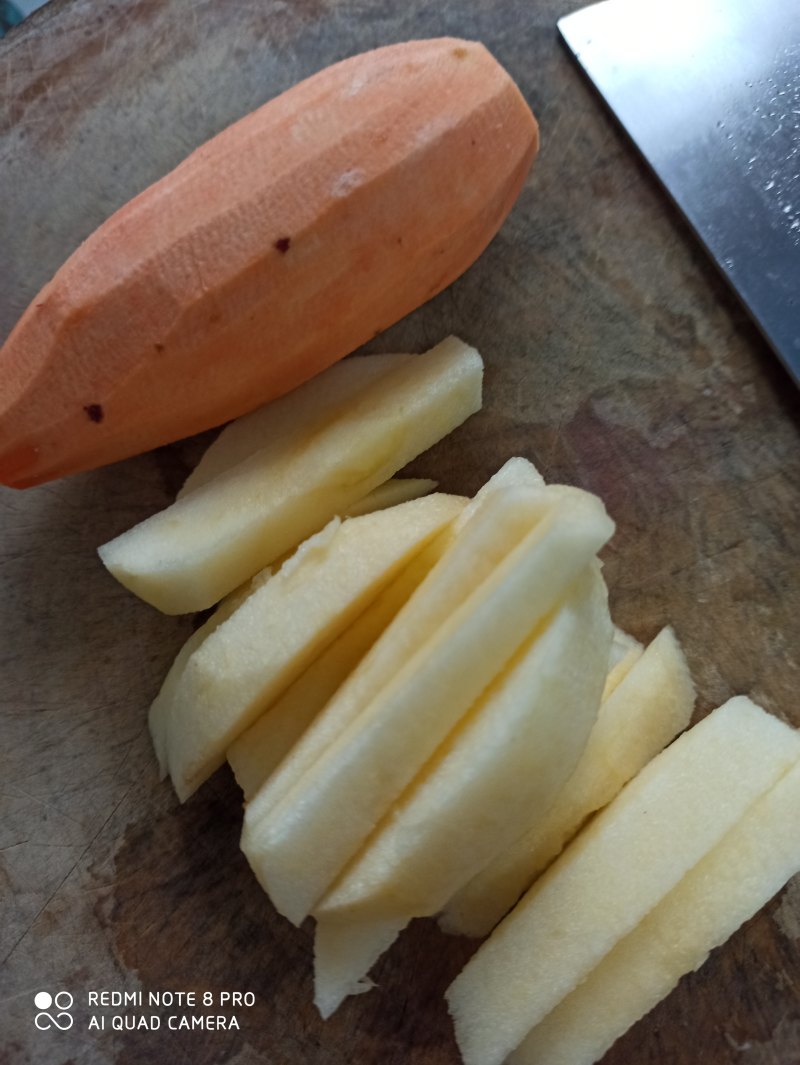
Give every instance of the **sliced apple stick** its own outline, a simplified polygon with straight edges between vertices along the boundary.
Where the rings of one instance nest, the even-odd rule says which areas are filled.
[[[800,868],[800,766],[796,765],[769,792],[756,802],[723,838],[631,932],[597,966],[587,978],[535,1027],[509,1059],[509,1065],[591,1065],[602,1057],[616,1040],[675,987],[682,976],[702,966],[711,950],[725,942],[737,928],[756,913]]]
[[[609,661],[609,667],[602,698],[606,699],[624,678],[642,654],[644,649],[641,643],[622,630],[615,626]]]
[[[543,482],[531,464],[522,459],[511,459],[486,483],[443,534],[446,549],[441,560],[404,607],[385,636],[377,642],[325,711],[312,725],[259,794],[257,807],[251,815],[259,817],[283,798],[378,693],[481,583],[501,559],[527,535],[541,514],[536,494]]]
[[[227,753],[227,759],[242,790],[246,803],[250,801],[290,751],[386,626],[402,603],[388,604],[384,594],[332,643],[260,718],[234,741]]]
[[[517,456],[506,461],[490,479],[483,485],[454,522],[454,532],[458,533],[469,523],[491,495],[499,489],[515,487],[544,488],[546,483],[534,465],[527,459]]]
[[[346,632],[337,642],[344,652],[342,660],[337,662],[334,647],[309,669],[262,718],[237,741],[229,754],[237,779],[249,800],[288,753],[361,655],[355,650],[362,645],[358,633],[354,631],[351,638]],[[544,482],[529,460],[517,457],[508,460],[467,505],[452,524],[452,530],[461,529],[493,490],[516,485],[543,486]],[[380,509],[381,505],[397,504],[402,496],[420,495],[436,486],[434,481],[394,479],[384,483],[351,508],[348,515]],[[418,584],[451,543],[455,535],[448,528],[414,560],[409,568],[415,572],[398,577],[398,594],[405,595],[413,579]],[[231,593],[214,615],[190,642],[193,650],[222,618],[227,602],[238,593]],[[480,563],[490,558],[485,550],[480,550],[480,558],[469,563],[470,577],[480,576]],[[495,545],[500,534],[496,516],[483,524],[484,530],[491,525],[491,536]],[[189,657],[182,651],[168,679],[174,685],[175,675]],[[453,574],[462,597],[467,593],[465,574]],[[439,610],[448,605],[440,586],[432,591],[439,599]],[[419,615],[409,619],[410,626],[419,634]],[[345,661],[351,653],[355,656],[347,669]],[[388,588],[384,596],[392,598],[392,590]],[[365,616],[363,625],[368,626],[372,623]],[[375,603],[375,610],[380,612],[380,603]]]
[[[226,754],[246,801],[250,801],[298,741],[308,727],[438,560],[445,546],[445,538],[440,535],[424,548],[378,597],[308,668],[264,714],[236,740]]]
[[[617,673],[626,661],[630,664],[627,672],[604,701],[587,745],[576,770],[544,817],[531,816],[529,830],[452,897],[439,921],[443,929],[449,933],[480,937],[489,933],[592,814],[607,804],[658,752],[689,724],[694,704],[694,689],[685,659],[671,629],[664,629],[633,664],[627,656],[614,669]]]
[[[291,556],[298,545],[293,549],[277,559],[273,565],[265,568],[226,596],[208,620],[192,635],[176,658],[165,682],[164,688],[175,682],[189,656],[199,645],[222,621],[227,619],[242,602]],[[340,517],[353,517],[371,513],[422,497],[433,492],[438,483],[429,479],[391,478],[348,508]],[[441,557],[441,551],[437,551],[435,558]]]
[[[483,503],[488,495],[501,488],[522,486],[544,487],[544,480],[530,461],[520,457],[512,457],[479,489],[453,523],[453,532],[457,533],[468,522]],[[425,495],[437,489],[437,482],[425,479],[398,478],[394,477],[383,483],[348,508],[345,515],[352,516],[369,512]],[[618,630],[625,639],[625,651],[635,641],[630,637]]]
[[[542,1019],[587,977],[597,965],[725,835],[757,799],[771,788],[799,758],[800,738],[794,730],[739,696],[715,711],[657,756],[580,834],[480,948],[448,990],[447,997],[465,1065],[500,1065]]]
[[[367,844],[315,910],[315,915],[353,910],[361,913],[418,916],[435,915],[462,883],[518,838],[534,811],[543,815],[577,764],[597,715],[607,667],[612,628],[599,563],[594,563],[574,583],[562,605],[528,637],[505,668],[484,691],[426,767],[424,779],[414,783],[393,807]]]
[[[435,914],[456,888],[517,837],[534,808],[545,811],[575,765],[597,713],[606,669],[612,630],[605,587],[597,562],[580,577],[555,615],[536,630],[497,679],[487,689],[427,766],[423,780],[409,787],[315,911],[323,941],[316,948],[316,997],[331,1012],[366,974],[388,944],[387,920],[399,931],[411,918]],[[353,941],[342,935],[333,936],[333,927],[345,928],[349,919]]]
[[[425,548],[352,626],[331,645],[261,718],[235,741],[227,756],[246,801],[250,801],[295,745],[306,730],[444,552],[449,540],[446,532]],[[162,693],[178,668],[182,669],[189,655],[218,624],[230,615],[243,598],[243,594],[231,593],[207,622],[187,642],[169,673]],[[611,657],[616,664],[608,678],[620,676],[642,650],[641,644],[620,630],[615,628]],[[375,497],[391,486],[420,485],[419,496],[436,482],[393,479],[370,494]],[[525,460],[510,460],[509,470],[516,461],[529,465]],[[393,486],[388,494],[394,498],[396,494]],[[162,777],[167,772],[165,763],[162,768]],[[460,513],[452,524],[461,521]],[[604,697],[608,690],[607,678]]]
[[[257,876],[279,911],[298,924],[311,911],[387,810],[416,775],[481,692],[503,668],[536,625],[556,606],[574,579],[614,530],[599,499],[576,489],[529,489],[530,504],[539,507],[541,517],[528,535],[410,659],[353,722],[330,744],[313,766],[276,806],[263,810],[260,792],[245,814],[242,847]],[[504,490],[524,495],[526,489]],[[391,639],[392,625],[382,637]]]
[[[270,721],[264,715],[233,744],[227,756],[247,800],[257,790],[256,779],[263,783],[339,685],[361,655],[354,658],[360,635],[366,640],[365,627],[372,624],[374,629],[373,643],[380,631],[365,617],[361,628],[361,618],[297,679],[270,710]],[[250,594],[260,588],[273,573],[272,567],[267,567],[228,595],[212,614],[181,647],[150,709],[150,734],[160,764],[162,781],[167,774],[166,739],[169,717],[186,663],[209,636],[241,606]],[[440,558],[446,543],[446,527],[434,542],[427,544],[420,553],[366,611],[365,615],[382,617],[381,605],[386,596],[388,603],[383,612],[394,606],[395,613]],[[338,648],[352,663],[343,673],[336,672],[345,665],[336,661]],[[393,613],[386,613],[385,627],[393,617]],[[332,683],[337,674],[340,678],[336,686]],[[371,507],[363,513],[373,513]]]
[[[391,946],[408,922],[408,918],[365,917],[358,922],[332,915],[318,919],[315,926],[314,957],[315,980],[314,989],[314,1002],[322,1018],[326,1019],[332,1015],[346,997],[369,991],[375,984],[366,975],[380,956]]]
[[[391,478],[351,505],[343,509],[335,516],[343,518],[361,516],[394,506],[429,494],[436,488],[436,482],[424,479]],[[284,562],[291,557],[301,544],[297,544],[277,558],[268,569],[276,572]],[[241,594],[242,589],[247,590],[250,582],[246,581],[227,596],[222,602],[233,596]]]
[[[159,763],[161,780],[168,776],[167,753],[167,733],[169,716],[182,675],[189,660],[207,638],[240,607],[246,598],[272,576],[272,569],[267,567],[225,598],[210,617],[188,638],[175,658],[149,711],[149,726],[155,752]]]
[[[350,505],[342,516],[353,517],[383,509],[429,494],[437,488],[437,482],[429,479],[403,478],[390,478],[361,499]]]
[[[133,592],[165,612],[174,614],[206,608],[372,490],[480,408],[482,363],[477,351],[450,337],[425,355],[405,360],[361,392],[333,422],[296,447],[279,463],[258,451],[168,507],[100,548],[101,558],[112,574]]]
[[[150,710],[150,729],[162,779],[167,775],[166,750],[166,721],[179,679],[190,657],[210,634],[239,607],[246,597],[266,580],[293,552],[288,552],[225,597],[210,618],[192,634],[176,657]],[[241,746],[239,759],[241,774],[247,774],[246,764],[263,780],[291,747],[322,704],[314,704],[313,694],[321,694],[321,687],[308,677],[307,688],[299,681],[294,697],[303,703],[303,710],[296,714],[288,709],[293,700],[288,691],[286,705],[280,710],[275,706],[275,716],[269,726],[265,723],[260,745],[250,753]],[[351,506],[343,516],[351,517],[374,512],[429,494],[436,488],[436,482],[428,479],[391,478]],[[268,762],[266,735],[279,721],[283,722],[272,749],[275,762]],[[267,759],[268,764],[263,773],[256,773],[257,760],[261,756]],[[441,556],[446,540],[442,537],[442,549],[430,554],[431,564]],[[387,367],[397,360],[415,356],[386,356]],[[371,370],[362,376],[364,385],[375,378],[376,374]],[[430,569],[423,564],[418,568],[421,575]],[[373,357],[362,360],[371,366]],[[201,480],[211,480],[211,473]]]
[[[226,596],[209,619],[192,634],[177,656],[151,709],[151,724],[151,729],[164,776],[166,771],[156,736],[162,730],[152,722],[159,720],[163,708],[162,703],[170,703],[172,690],[189,657],[209,635],[241,605],[245,598],[260,586],[294,552],[290,552],[276,560],[273,566],[265,568]],[[436,482],[428,479],[392,478],[349,507],[342,517],[355,517],[391,507],[430,494],[436,487]],[[441,549],[435,557],[440,557]]]
[[[340,417],[345,407],[388,374],[417,357],[409,354],[387,354],[351,358],[338,363],[286,394],[226,425],[206,450],[178,493],[179,500],[260,451],[264,460],[270,463],[283,462],[314,435]]]
[[[332,1015],[346,997],[370,990],[375,984],[367,975],[377,960],[392,944],[411,917],[383,917],[347,908],[340,912],[328,908],[328,902],[337,894],[340,887],[353,878],[354,871],[361,863],[360,857],[353,862],[316,910],[315,943],[315,1004],[324,1019]],[[609,659],[609,667],[604,694],[609,691],[609,682],[613,676],[618,683],[642,653],[642,644],[615,627]],[[360,854],[369,854],[370,840]],[[425,788],[427,776],[419,787]]]
[[[180,677],[167,716],[166,760],[178,795],[183,801],[221,764],[230,745],[378,595],[403,567],[454,518],[464,504],[461,498],[439,494],[343,522],[335,518],[326,531],[312,538],[202,642],[187,662]]]

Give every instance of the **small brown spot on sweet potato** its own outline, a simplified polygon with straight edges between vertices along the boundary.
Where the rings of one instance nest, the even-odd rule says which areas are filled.
[[[467,49],[462,46],[457,46],[459,47],[454,48],[452,53],[455,58],[460,59],[465,59],[468,53]]]
[[[284,236],[275,241],[274,246],[278,251],[284,254],[288,251],[291,245],[291,238],[287,236]]]
[[[92,403],[84,406],[83,408],[91,422],[98,423],[103,422],[104,412],[102,406],[97,403]]]
[[[165,348],[164,344],[160,343],[155,343],[154,346],[155,351],[160,354],[164,352]]]

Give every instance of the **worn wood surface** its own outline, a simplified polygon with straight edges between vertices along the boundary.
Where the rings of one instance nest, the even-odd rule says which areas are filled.
[[[56,0],[0,42],[0,338],[70,250],[113,210],[225,124],[329,61],[383,42],[447,33],[482,39],[511,71],[542,122],[543,152],[511,218],[477,265],[448,291],[372,343],[372,350],[421,349],[453,330],[478,345],[487,359],[486,410],[413,466],[455,492],[472,492],[512,453],[532,457],[548,478],[580,484],[603,495],[619,529],[606,558],[615,619],[643,640],[671,621],[686,647],[700,692],[699,715],[736,692],[749,692],[771,711],[799,726],[800,478],[797,395],[557,41],[554,24],[570,0],[450,0],[444,5],[333,0]],[[378,966],[378,990],[350,1001],[325,1024],[311,1006],[311,937],[275,916],[239,853],[240,795],[224,771],[182,808],[158,777],[145,725],[147,707],[193,620],[164,618],[118,588],[96,560],[97,545],[169,501],[205,441],[191,440],[106,469],[22,493],[0,490],[1,661],[0,816],[0,1061],[10,1064],[175,1062],[453,1065],[458,1059],[441,993],[474,948],[418,921]],[[800,884],[796,881],[610,1051],[606,1065],[794,1065],[800,1061]],[[253,991],[255,1006],[238,1010],[239,1032],[89,1031],[91,1010],[89,991]],[[65,989],[75,997],[70,1031],[37,1031],[33,995]]]

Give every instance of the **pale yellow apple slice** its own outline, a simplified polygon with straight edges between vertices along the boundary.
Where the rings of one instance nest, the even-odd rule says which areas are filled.
[[[397,368],[416,357],[408,354],[386,354],[345,359],[286,394],[226,425],[207,449],[176,496],[181,499],[260,451],[268,463],[283,462],[314,435],[341,416],[343,409],[366,390]]]
[[[740,696],[719,708],[663,751],[586,827],[485,942],[449,988],[447,998],[465,1065],[499,1065],[564,997],[576,988],[600,962],[734,826],[748,808],[784,775],[800,756],[800,739],[797,732]]]
[[[429,494],[437,488],[437,481],[421,478],[390,478],[362,498],[347,507],[344,516],[357,516],[393,506]]]
[[[167,753],[166,749],[168,721],[175,695],[185,668],[190,658],[205,640],[209,636],[241,606],[245,599],[272,576],[272,568],[266,568],[228,595],[219,605],[212,615],[188,638],[175,658],[149,711],[149,726],[155,752],[159,763],[161,780],[168,776]]]
[[[422,646],[493,570],[494,566],[529,532],[539,515],[539,506],[533,495],[544,486],[541,477],[532,465],[524,459],[515,458],[510,460],[487,482],[441,535],[444,549],[440,562],[411,597],[391,626],[391,630],[377,642],[322,715],[318,717],[259,793],[257,809],[250,816],[260,816],[284,797],[311,768],[320,756],[403,666],[413,653]],[[525,503],[511,489],[525,489]]]
[[[477,352],[452,336],[424,355],[401,361],[339,411],[339,417],[293,449],[284,461],[273,461],[258,451],[99,549],[101,558],[112,574],[133,592],[168,614],[205,609],[361,498],[481,407],[482,361]]]
[[[412,784],[316,909],[315,915],[350,911],[386,915],[425,916],[435,914],[470,877],[515,841],[533,816],[543,816],[577,764],[597,716],[607,667],[612,628],[599,563],[593,564],[575,582],[556,612],[535,628],[503,670],[482,693],[427,766],[425,778]]]
[[[255,791],[254,774],[261,776],[261,784],[293,745],[290,737],[298,738],[323,704],[313,700],[322,698],[324,686],[315,679],[324,675],[332,678],[331,669],[321,664],[320,669],[286,693],[270,722],[263,721],[259,744],[253,749],[242,743],[233,756],[240,770],[233,766],[236,775],[246,776],[251,787]],[[291,553],[276,560],[274,567],[267,567],[228,594],[209,619],[184,643],[166,677],[160,691],[150,708],[149,725],[154,749],[158,758],[162,780],[167,775],[166,752],[167,720],[177,686],[187,662],[207,637],[239,608],[250,593],[259,588]],[[393,477],[352,505],[343,517],[352,518],[403,503],[426,494],[436,487],[436,481],[422,479]],[[422,553],[431,560],[428,565],[422,557],[411,563],[420,575],[418,583],[440,557],[447,542],[445,527],[440,538],[440,545],[435,552],[430,544]],[[256,768],[262,753],[265,760],[265,770],[258,775]],[[300,703],[304,705],[296,714],[293,708]],[[405,587],[413,590],[407,579]],[[272,748],[272,755],[267,755],[267,748]]]
[[[603,699],[607,698],[624,678],[641,655],[644,649],[643,645],[615,625],[609,661],[609,667],[603,693]]]
[[[314,1002],[322,1018],[326,1019],[332,1015],[346,997],[367,992],[375,985],[373,981],[366,975],[380,956],[390,947],[408,922],[408,918],[376,917],[365,916],[356,922],[350,917],[342,918],[336,915],[318,917],[315,928],[314,951]]]
[[[235,741],[226,755],[247,801],[251,799],[295,745],[312,722],[442,555],[449,542],[448,529],[428,545],[362,615],[289,688],[273,706]],[[177,657],[150,714],[164,697],[169,701],[173,685],[189,656],[210,633],[238,607],[257,581],[262,584],[268,570],[226,598],[212,617],[191,636]],[[615,664],[606,681],[605,698],[611,676],[618,682],[642,650],[642,644],[615,627],[611,656]],[[436,482],[393,479],[370,495],[380,502],[383,487],[412,485],[420,489],[415,498],[434,486]],[[392,487],[390,494],[396,506],[401,500]],[[462,511],[452,524],[461,521]],[[162,776],[168,771],[163,763]],[[403,489],[403,497],[411,489]]]
[[[456,520],[453,527],[454,532],[458,533],[469,523],[491,495],[500,489],[516,487],[545,488],[545,481],[532,462],[517,455],[507,460],[481,487]]]
[[[446,540],[442,534],[427,545],[377,598],[308,668],[264,714],[236,740],[226,754],[246,801],[250,801],[298,741],[309,726],[441,556]]]
[[[169,771],[179,796],[183,801],[221,764],[230,745],[378,595],[403,567],[454,518],[464,504],[461,498],[437,494],[343,522],[335,518],[326,531],[311,538],[262,586],[250,594],[232,615],[207,636],[186,662],[177,684],[166,719],[166,754]]]
[[[184,645],[174,661],[150,712],[150,727],[163,778],[167,773],[164,749],[165,716],[171,703],[173,691],[188,659],[205,639],[209,635],[240,606],[244,599],[260,586],[290,556],[290,552],[275,561],[274,566],[265,568],[225,597],[209,619],[194,632]],[[352,517],[370,513],[421,497],[432,492],[436,486],[436,482],[428,479],[392,478],[349,507],[343,517]],[[307,689],[303,698],[311,695]],[[441,553],[440,549],[435,556],[437,560]]]
[[[338,912],[327,905],[345,882],[352,879],[354,871],[362,863],[359,856],[348,868],[317,909],[314,946],[315,968],[315,1003],[323,1019],[331,1016],[347,996],[368,992],[375,984],[367,975],[378,958],[392,945],[411,917],[387,917],[367,912],[356,912],[351,907]],[[642,644],[615,626],[609,660],[609,669],[604,690],[604,697],[619,683],[643,652]],[[360,854],[368,853],[369,840]],[[427,785],[427,778],[422,778],[421,789]]]
[[[517,838],[535,808],[544,813],[576,763],[597,714],[608,661],[612,627],[598,562],[577,579],[558,611],[532,634],[498,678],[488,687],[428,765],[423,780],[413,782],[315,910],[322,936],[316,947],[316,998],[331,1012],[365,975],[389,943],[385,919],[399,931],[411,918],[432,915],[478,869]],[[349,920],[353,939],[334,935],[330,921],[343,930]]]
[[[172,693],[189,657],[212,632],[238,608],[247,596],[264,582],[292,553],[288,553],[277,560],[272,567],[267,567],[225,597],[209,619],[193,633],[184,645],[174,661],[150,712],[150,728],[163,779],[167,772],[164,749],[165,717],[172,700]],[[431,493],[436,487],[436,482],[428,479],[392,478],[349,507],[343,517],[354,517],[394,506]],[[308,720],[314,715],[308,710]],[[311,694],[307,691],[304,697]]]
[[[451,899],[439,921],[446,932],[478,937],[487,935],[594,812],[606,805],[658,752],[689,724],[694,704],[694,689],[684,655],[671,629],[663,629],[643,653],[632,650],[616,665],[617,676],[623,663],[629,664],[627,672],[604,701],[577,768],[544,816],[530,816],[528,831],[482,870]],[[638,656],[631,662],[631,653]]]
[[[297,924],[309,913],[386,812],[488,684],[502,670],[534,627],[557,605],[574,579],[613,532],[613,525],[598,498],[576,489],[550,487],[545,489],[508,489],[490,495],[487,505],[506,492],[519,496],[520,510],[539,509],[539,518],[525,537],[393,677],[342,733],[324,750],[309,772],[275,805],[264,810],[260,801],[269,784],[247,808],[241,845],[253,869],[278,910]],[[392,624],[381,638],[391,640]]]
[[[595,968],[587,978],[535,1027],[509,1059],[509,1065],[591,1065],[600,1059],[617,1039],[675,987],[682,976],[702,966],[711,950],[725,942],[737,928],[756,913],[800,868],[800,765],[796,765],[765,795],[757,801],[722,839]]]

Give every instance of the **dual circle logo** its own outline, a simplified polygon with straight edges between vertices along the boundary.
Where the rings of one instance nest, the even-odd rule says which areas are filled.
[[[34,1003],[38,1011],[35,1017],[35,1025],[40,1031],[45,1031],[55,1028],[65,1031],[71,1029],[73,1022],[73,1017],[68,1011],[73,1007],[73,997],[68,991],[59,991],[54,996],[46,991],[39,991],[34,998]],[[55,1009],[55,1013],[47,1012]]]

